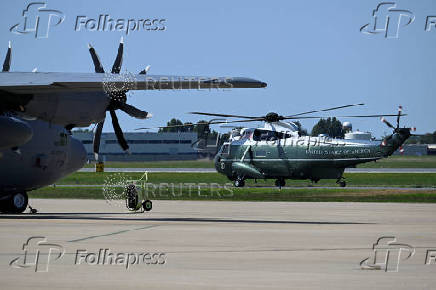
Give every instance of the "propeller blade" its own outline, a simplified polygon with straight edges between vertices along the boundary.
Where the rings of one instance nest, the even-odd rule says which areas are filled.
[[[224,117],[241,118],[253,119],[264,118],[262,117],[244,116],[238,115],[223,114],[215,113],[196,112],[189,112],[189,114],[202,115],[209,116]]]
[[[118,74],[120,73],[123,59],[123,37],[121,37],[120,42],[118,49],[117,55],[112,68],[111,72],[114,74]]]
[[[88,44],[89,52],[90,52],[94,65],[96,74],[97,73],[104,73],[104,70],[99,58],[97,54],[96,53],[95,49],[90,45],[92,44]]]
[[[110,109],[112,110],[109,111],[111,116],[113,128],[119,144],[124,151],[126,151],[130,148],[129,147],[126,140],[125,139],[121,128],[119,124],[118,119],[114,110]]]
[[[132,117],[139,119],[143,119],[150,118],[153,116],[151,114],[145,111],[140,110],[133,106],[122,102],[117,102],[117,108],[123,111]]]
[[[401,104],[398,108],[397,123],[397,129],[399,128],[401,113],[402,115],[402,108]]]
[[[395,129],[395,127],[383,117],[381,119],[382,123],[383,122],[389,127],[393,129]]]
[[[9,41],[7,53],[3,64],[3,70],[1,71],[5,72],[9,72],[10,68],[11,60],[11,42]]]
[[[314,110],[301,113],[293,115],[287,116],[285,116],[285,118],[292,117],[300,116],[317,112],[323,112],[335,110],[349,107],[358,106],[362,106],[365,104],[363,103],[359,103],[357,104],[352,104],[340,106],[324,109],[318,110]]]
[[[147,65],[145,69],[140,72],[139,74],[145,74],[143,75],[147,74],[147,73],[149,70],[151,66],[152,65]]]
[[[104,120],[97,124],[97,126],[96,130],[94,134],[93,147],[94,157],[95,155],[95,160],[98,160],[99,149],[100,145],[101,136],[104,123]]]

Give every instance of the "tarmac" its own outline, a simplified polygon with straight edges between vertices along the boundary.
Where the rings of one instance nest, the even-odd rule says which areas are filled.
[[[145,213],[130,213],[119,204],[98,200],[32,199],[32,206],[39,210],[38,214],[0,215],[0,289],[136,289],[140,288],[159,289],[372,289],[433,289],[436,281],[436,204],[374,203],[237,202],[203,201],[153,201],[153,211]]]

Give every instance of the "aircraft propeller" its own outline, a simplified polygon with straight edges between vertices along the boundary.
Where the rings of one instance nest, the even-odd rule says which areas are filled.
[[[129,90],[112,90],[108,92],[110,100],[107,110],[111,113],[112,125],[119,144],[123,150],[128,152],[129,147],[119,124],[117,116],[115,112],[118,109],[123,111],[132,117],[140,119],[150,118],[151,114],[126,103],[127,99],[126,92]],[[123,38],[121,38],[116,57],[113,65],[111,71],[112,74],[120,74],[123,58]],[[102,131],[105,119],[98,123],[94,136],[93,145],[93,149],[95,156],[96,161],[98,156]],[[89,44],[89,49],[96,73],[105,73],[104,69],[94,48]]]
[[[10,68],[11,60],[11,42],[9,41],[7,53],[3,64],[3,68],[2,71],[5,72],[9,72]]]

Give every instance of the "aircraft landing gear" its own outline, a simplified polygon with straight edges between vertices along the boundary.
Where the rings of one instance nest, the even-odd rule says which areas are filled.
[[[286,184],[286,183],[285,179],[281,178],[280,178],[275,181],[275,185],[280,188],[285,186]]]
[[[0,206],[0,211],[4,213],[11,213],[16,214],[21,213],[25,211],[28,205],[28,196],[26,192],[18,192],[11,195],[5,199],[1,201]]]
[[[146,211],[150,211],[152,208],[152,202],[149,200],[145,200],[142,204],[142,206],[145,212]]]
[[[244,187],[245,183],[244,179],[241,177],[237,177],[234,182],[234,186],[237,187]]]
[[[343,179],[339,179],[338,178],[337,183],[340,187],[346,187],[346,181]]]

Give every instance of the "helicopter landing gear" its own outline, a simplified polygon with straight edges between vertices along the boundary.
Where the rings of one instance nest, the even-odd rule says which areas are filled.
[[[341,187],[346,187],[346,182],[343,178],[342,176],[340,179],[338,179],[336,183]]]
[[[244,187],[245,183],[244,179],[241,177],[237,177],[234,182],[234,186],[237,187]]]
[[[286,184],[286,182],[284,178],[280,178],[275,181],[275,185],[280,188],[285,186]]]
[[[321,179],[311,179],[311,182],[317,184],[315,183],[319,183],[317,182]]]

